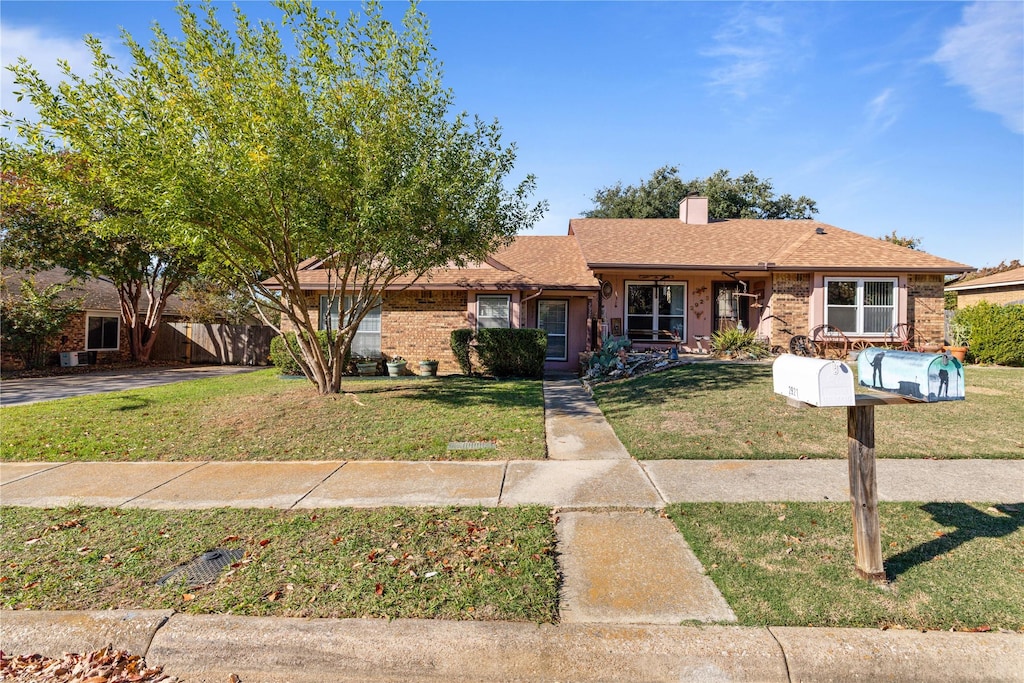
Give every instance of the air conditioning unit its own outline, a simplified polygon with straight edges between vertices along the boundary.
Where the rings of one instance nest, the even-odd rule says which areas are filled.
[[[60,352],[60,367],[73,367],[79,365],[79,352]]]

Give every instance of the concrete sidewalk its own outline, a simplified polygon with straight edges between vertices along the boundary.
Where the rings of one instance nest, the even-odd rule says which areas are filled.
[[[266,507],[285,508],[476,505],[495,506],[538,504],[570,510],[610,508],[655,509],[674,502],[815,501],[848,501],[848,463],[844,460],[765,461],[723,460],[636,461],[615,459],[574,461],[397,462],[383,461],[272,462],[85,462],[39,463],[0,462],[0,494],[3,504],[41,507],[70,505],[117,506],[159,509],[198,509],[214,507]],[[995,503],[1024,503],[1024,460],[878,460],[879,499],[883,501],[979,501]]]

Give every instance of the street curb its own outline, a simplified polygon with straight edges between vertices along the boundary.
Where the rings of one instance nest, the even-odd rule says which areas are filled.
[[[965,633],[839,628],[561,624],[553,625],[474,621],[280,618],[177,614],[166,611],[127,610],[100,612],[38,612],[0,611],[0,647],[6,653],[58,656],[66,651],[90,651],[108,643],[146,656],[147,662],[188,681],[222,683],[234,672],[245,683],[303,683],[307,681],[554,681],[587,683],[599,681],[822,681],[911,680],[924,682],[971,681],[1024,682],[1024,633]]]

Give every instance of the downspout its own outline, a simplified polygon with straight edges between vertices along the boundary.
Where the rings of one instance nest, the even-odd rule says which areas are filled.
[[[544,292],[543,287],[534,294],[525,298],[521,298],[519,302],[520,306],[520,328],[526,328],[527,308],[523,305],[526,303],[541,296]]]

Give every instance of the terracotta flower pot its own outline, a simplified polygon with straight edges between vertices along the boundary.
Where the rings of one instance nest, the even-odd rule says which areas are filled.
[[[946,346],[942,348],[951,354],[951,355],[962,363],[965,361],[967,351],[969,347],[963,346]]]

